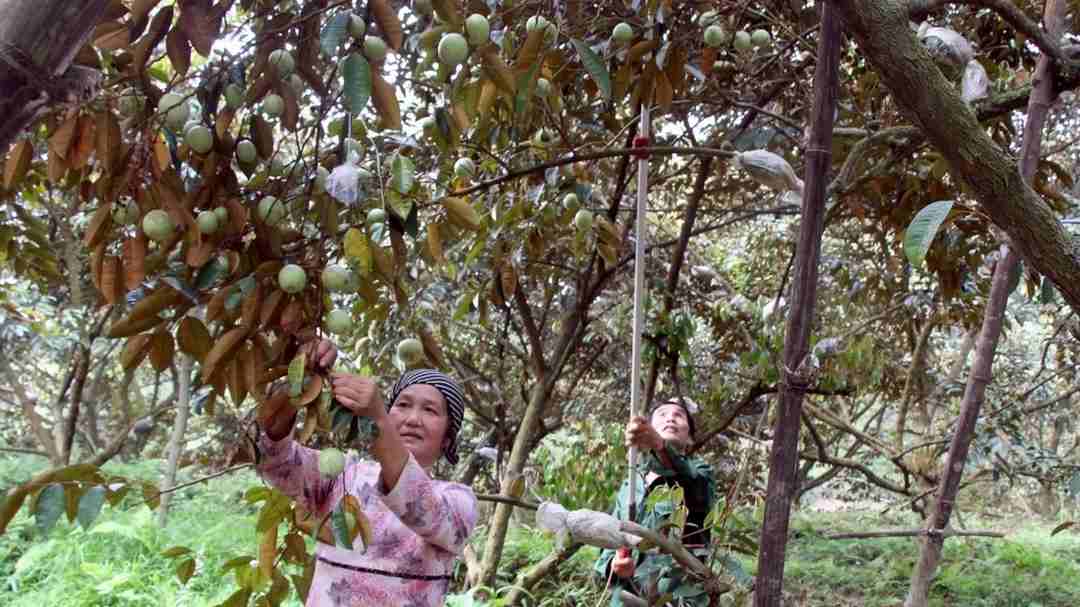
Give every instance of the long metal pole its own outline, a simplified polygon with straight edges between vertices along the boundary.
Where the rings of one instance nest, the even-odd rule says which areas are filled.
[[[646,222],[649,162],[647,155],[638,159],[636,220],[635,225],[635,248],[631,376],[631,395],[630,418],[637,416],[641,410],[641,346],[644,320],[645,266]],[[628,456],[629,472],[628,512],[631,520],[635,517],[636,485],[634,481],[637,459],[637,449],[631,445]],[[650,126],[650,110],[647,102],[642,104],[638,136],[648,138]]]

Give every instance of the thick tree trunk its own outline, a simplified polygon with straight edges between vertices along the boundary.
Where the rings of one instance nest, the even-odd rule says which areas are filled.
[[[840,23],[832,0],[820,0],[818,4],[821,20],[814,85],[814,99],[810,139],[807,149],[806,175],[799,237],[794,265],[792,304],[785,335],[783,380],[771,453],[764,519],[759,546],[758,571],[754,594],[754,607],[780,607],[791,501],[795,492],[802,405],[805,391],[812,382],[814,370],[807,359],[814,314],[828,171],[830,167],[834,109],[836,104],[841,35]]]
[[[835,0],[847,28],[857,40],[861,54],[867,57],[893,95],[899,107],[909,116],[947,161],[954,176],[964,182],[996,225],[1010,236],[1012,244],[1029,263],[1052,281],[1074,309],[1080,309],[1080,251],[1046,202],[1024,181],[1018,168],[979,125],[975,112],[962,101],[955,86],[945,79],[909,26],[908,3],[889,0]]]
[[[97,85],[99,73],[85,68],[69,69],[76,54],[89,40],[111,0],[6,0],[0,3],[0,54],[5,60],[0,62],[0,132],[0,153],[4,153],[17,135],[23,131],[55,105],[72,100],[83,101]]]
[[[975,358],[968,380],[962,405],[934,504],[927,522],[926,534],[918,563],[913,571],[905,607],[927,607],[930,584],[941,556],[944,539],[942,533],[948,526],[987,385],[992,378],[992,364],[1009,296],[1009,277],[1019,260],[1017,253],[1005,244],[994,271],[991,289],[975,352]],[[1036,71],[1035,84],[1029,103],[1020,164],[1014,171],[1022,180],[1021,185],[1029,191],[1028,184],[1037,170],[1043,128],[1049,108],[1057,94],[1052,79],[1052,62],[1045,54],[1040,60]],[[1046,28],[1055,40],[1064,29],[1065,0],[1047,0],[1044,11]]]
[[[181,358],[179,366],[179,378],[178,397],[176,405],[176,416],[172,435],[168,447],[168,457],[163,488],[171,488],[175,486],[178,465],[183,445],[190,408],[191,392],[191,373],[193,365],[193,361],[191,357],[185,354],[178,354]],[[169,507],[173,493],[169,492],[162,495],[159,511],[158,523],[160,527],[166,527]]]

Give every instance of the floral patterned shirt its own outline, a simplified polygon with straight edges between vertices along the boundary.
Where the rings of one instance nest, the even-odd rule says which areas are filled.
[[[359,499],[372,527],[372,542],[364,551],[359,536],[353,551],[318,542],[316,552],[318,561],[305,607],[425,607],[442,605],[447,591],[455,560],[463,551],[477,518],[477,501],[471,488],[462,484],[433,480],[411,455],[395,487],[387,493],[382,492],[379,463],[349,457],[344,472],[333,480],[321,479],[318,470],[318,451],[301,446],[290,436],[275,442],[262,432],[259,447],[264,457],[256,469],[263,479],[318,516],[331,512],[347,492]]]

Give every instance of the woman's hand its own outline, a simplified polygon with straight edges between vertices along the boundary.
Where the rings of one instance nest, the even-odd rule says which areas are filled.
[[[626,446],[633,446],[643,450],[649,450],[658,451],[662,450],[664,445],[663,440],[653,427],[649,421],[640,416],[636,416],[629,421],[626,427],[624,436]]]
[[[333,367],[337,356],[338,350],[336,346],[332,341],[325,339],[312,339],[301,346],[301,352],[305,353],[307,357],[306,362],[308,366],[318,370],[327,370]]]
[[[611,569],[614,574],[620,578],[625,579],[632,577],[635,570],[635,562],[629,549],[625,548],[619,548],[614,557],[611,564]]]
[[[386,408],[379,388],[372,379],[351,374],[341,373],[334,373],[331,377],[334,396],[342,405],[358,416],[368,417],[375,421],[379,421],[387,416]]]

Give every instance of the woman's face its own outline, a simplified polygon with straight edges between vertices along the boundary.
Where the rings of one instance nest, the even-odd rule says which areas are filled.
[[[689,421],[685,409],[677,404],[662,405],[653,412],[651,419],[652,426],[663,439],[682,445],[688,445],[690,441]]]
[[[422,467],[429,468],[439,459],[448,424],[448,415],[445,401],[441,393],[435,387],[424,384],[417,384],[405,388],[399,395],[388,414],[406,447]]]

